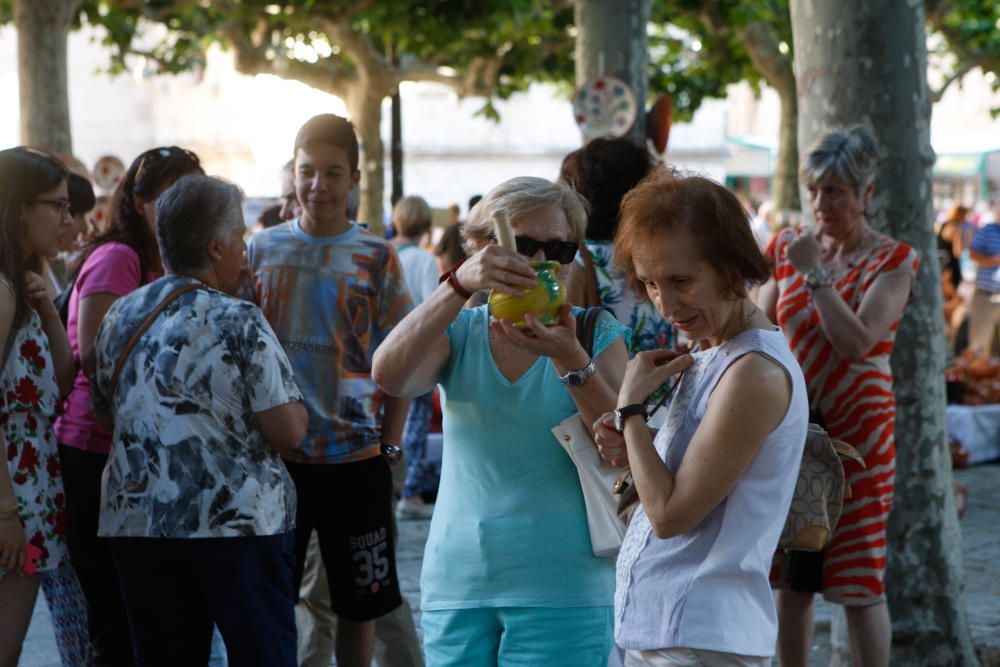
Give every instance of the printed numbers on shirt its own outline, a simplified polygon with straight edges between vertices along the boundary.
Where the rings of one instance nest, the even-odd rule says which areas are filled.
[[[376,580],[381,581],[387,578],[389,571],[389,561],[385,554],[388,547],[385,528],[357,538],[350,537],[350,547],[355,550],[352,559],[358,568],[358,575],[354,579],[355,584],[360,587],[370,586]]]

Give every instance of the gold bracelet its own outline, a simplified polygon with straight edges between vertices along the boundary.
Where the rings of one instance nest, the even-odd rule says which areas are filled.
[[[14,504],[0,509],[0,517],[4,517],[8,515],[15,515],[19,513],[20,508],[19,504],[15,502]]]

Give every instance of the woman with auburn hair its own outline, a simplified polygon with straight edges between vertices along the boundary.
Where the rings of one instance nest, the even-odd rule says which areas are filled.
[[[117,575],[106,541],[97,538],[101,478],[111,446],[111,435],[98,424],[93,413],[89,380],[84,371],[91,364],[94,338],[105,315],[115,301],[163,274],[155,232],[155,206],[158,196],[183,175],[203,173],[197,156],[184,149],[173,146],[150,149],[136,157],[112,195],[112,211],[108,229],[89,242],[71,269],[76,278],[69,300],[67,326],[73,357],[81,363],[63,413],[55,425],[67,495],[67,543],[88,604],[91,637],[97,662],[117,667],[134,665],[129,629]]]
[[[628,461],[639,500],[618,556],[615,601],[615,642],[626,651],[625,665],[770,665],[777,633],[777,617],[767,574],[793,495],[806,432],[808,410],[803,375],[783,336],[748,297],[748,286],[766,280],[769,266],[755,242],[745,210],[727,189],[708,179],[656,171],[625,196],[616,241],[616,259],[631,284],[642,292],[669,322],[695,344],[690,355],[664,349],[640,352],[628,364],[615,409],[595,423],[596,441],[605,460]],[[649,396],[671,380],[674,386],[664,425],[654,436],[647,427]]]

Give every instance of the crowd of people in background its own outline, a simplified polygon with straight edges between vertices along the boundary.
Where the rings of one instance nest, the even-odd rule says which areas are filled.
[[[7,464],[0,474],[0,667],[15,667],[40,589],[48,600],[63,664],[119,667],[214,664],[284,666],[434,665],[768,665],[777,652],[784,667],[809,664],[815,593],[845,607],[852,655],[857,664],[888,665],[891,627],[885,593],[886,533],[895,475],[894,411],[890,354],[919,267],[915,250],[871,228],[867,216],[878,178],[876,139],[860,126],[828,132],[805,156],[800,173],[814,227],[756,227],[738,197],[710,179],[673,170],[625,139],[596,139],[566,157],[558,176],[513,178],[470,200],[466,221],[454,205],[447,226],[435,230],[431,205],[417,194],[401,198],[392,210],[388,240],[358,222],[359,144],[350,121],[324,113],[301,126],[280,176],[280,198],[255,221],[243,220],[241,189],[205,172],[197,154],[177,146],[151,148],[134,159],[114,189],[107,225],[94,230],[85,218],[97,199],[89,181],[47,153],[23,147],[0,151],[0,425]],[[954,316],[952,342],[996,354],[1000,316],[1000,206],[974,224],[958,205],[942,220],[937,234],[945,288],[967,294],[968,334]],[[852,495],[825,551],[793,559],[778,549],[810,421],[858,449],[866,465],[844,465]],[[578,413],[604,462],[629,473],[637,498],[617,559],[593,555],[578,471],[549,429]],[[491,316],[487,293],[520,294],[536,285],[535,263],[546,259],[570,296],[548,325],[529,313],[520,328]],[[398,522],[431,520],[421,576],[422,642],[399,584],[395,558]],[[444,445],[440,467],[432,460],[429,434],[440,419]],[[498,245],[497,216],[509,218],[517,248]],[[589,341],[579,334],[590,310],[597,308]]]

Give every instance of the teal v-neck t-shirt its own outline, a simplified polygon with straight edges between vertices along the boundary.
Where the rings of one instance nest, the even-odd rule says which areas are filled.
[[[447,331],[452,352],[438,379],[442,394],[444,444],[440,488],[425,550],[421,580],[422,608],[432,610],[490,607],[582,607],[612,605],[614,586],[614,559],[593,557],[579,479],[573,463],[549,430],[578,410],[549,359],[542,356],[518,381],[510,382],[499,371],[489,349],[487,307],[462,310]],[[616,338],[623,337],[627,347],[631,331],[606,315],[597,325],[593,356],[598,357]]]

